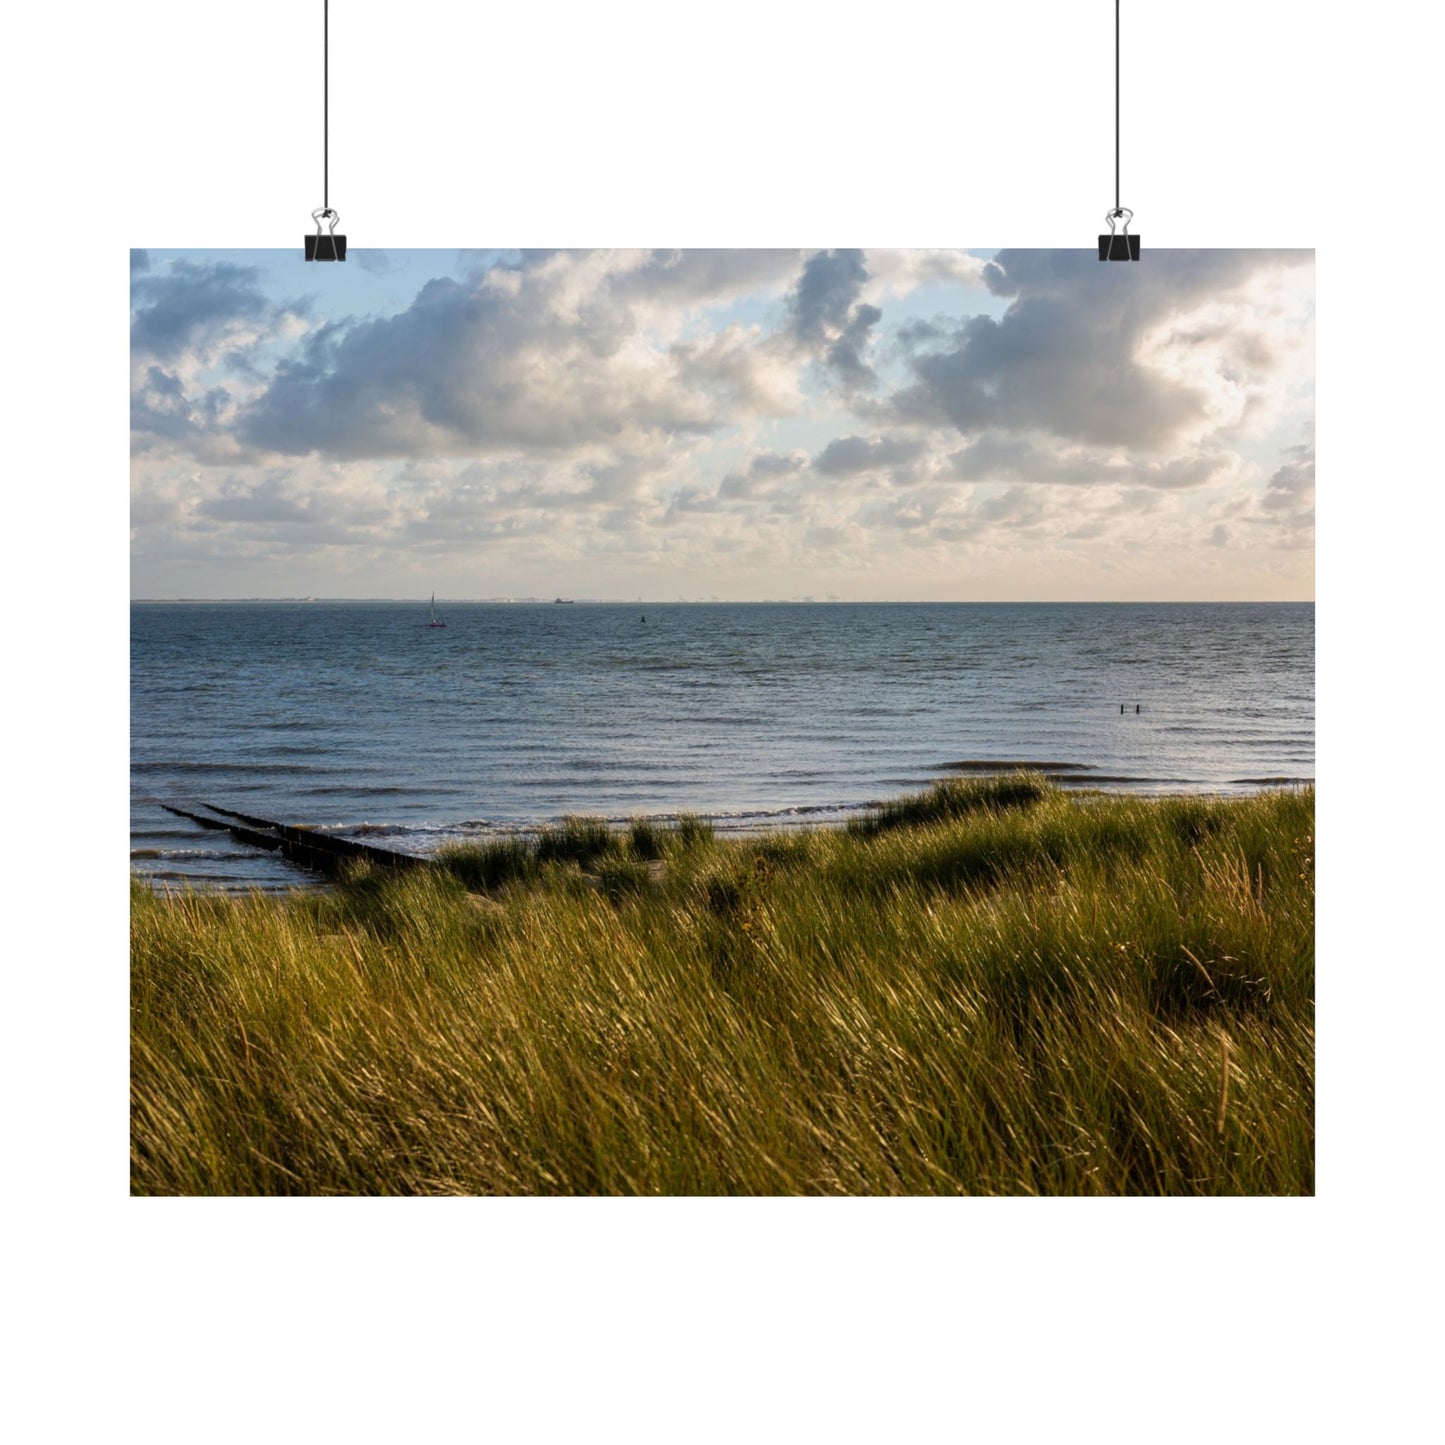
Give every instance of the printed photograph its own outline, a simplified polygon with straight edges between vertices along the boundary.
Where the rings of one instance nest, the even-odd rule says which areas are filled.
[[[1314,1184],[1314,252],[1306,250],[1152,250],[1121,266],[1090,250],[350,251],[340,263],[310,264],[295,250],[131,252],[131,1193],[138,1195],[1312,1195]]]

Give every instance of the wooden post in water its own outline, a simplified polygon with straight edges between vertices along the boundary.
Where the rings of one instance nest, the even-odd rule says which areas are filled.
[[[271,851],[278,851],[290,861],[312,870],[327,873],[339,873],[349,862],[363,860],[377,866],[398,870],[430,866],[429,859],[325,834],[312,829],[283,824],[209,804],[200,805],[219,817],[208,817],[163,804],[167,811],[212,829],[225,829],[239,842]]]

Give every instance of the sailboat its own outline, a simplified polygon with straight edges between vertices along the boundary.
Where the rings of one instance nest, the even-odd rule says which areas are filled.
[[[443,628],[447,627],[447,622],[437,620],[435,609],[435,593],[431,594],[430,613],[430,620],[427,625],[432,628]]]

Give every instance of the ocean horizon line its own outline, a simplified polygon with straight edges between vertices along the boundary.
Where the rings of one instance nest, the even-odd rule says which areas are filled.
[[[459,597],[438,595],[437,600],[450,605],[512,605],[565,604],[623,606],[743,606],[760,605],[837,606],[1171,606],[1315,605],[1316,598],[1057,598],[996,599],[974,598],[856,598],[811,596],[738,598],[700,597],[580,597],[513,596]],[[130,604],[363,603],[427,603],[430,593],[416,596],[330,596],[308,595],[225,597],[130,597]]]

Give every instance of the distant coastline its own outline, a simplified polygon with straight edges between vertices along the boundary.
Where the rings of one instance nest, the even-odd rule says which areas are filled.
[[[1315,606],[1314,598],[1142,599],[924,599],[913,598],[861,599],[816,596],[730,599],[713,596],[704,598],[650,598],[580,597],[561,600],[587,605],[612,606],[785,606],[969,606],[973,607],[1126,606]],[[345,597],[298,596],[278,597],[132,597],[131,605],[386,604],[425,603],[425,595],[411,596]],[[558,598],[541,596],[500,596],[471,598],[438,596],[447,605],[533,605],[554,604]]]

